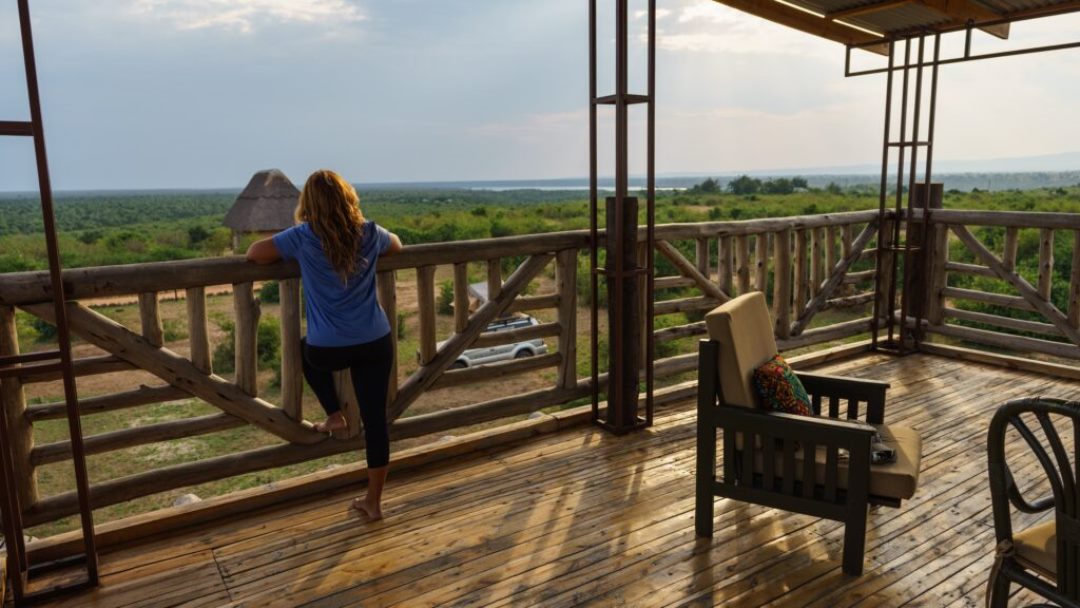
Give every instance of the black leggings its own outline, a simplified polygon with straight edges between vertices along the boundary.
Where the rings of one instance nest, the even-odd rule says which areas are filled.
[[[307,344],[306,339],[302,340],[303,370],[305,378],[328,415],[340,411],[341,407],[334,384],[332,372],[349,368],[350,373],[363,424],[366,443],[366,455],[369,468],[379,468],[387,465],[389,458],[389,436],[386,410],[389,378],[392,367],[393,347],[390,333],[383,337],[370,342],[345,347],[321,347]]]

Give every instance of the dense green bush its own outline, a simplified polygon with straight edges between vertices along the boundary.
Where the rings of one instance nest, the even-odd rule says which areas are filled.
[[[445,315],[453,314],[454,292],[454,285],[452,281],[446,280],[441,283],[437,303],[436,310],[438,314]]]
[[[276,304],[280,302],[280,286],[278,281],[267,281],[262,283],[259,292],[259,298],[260,302],[271,304]]]
[[[279,319],[273,318],[262,318],[258,325],[256,339],[257,365],[262,368],[280,369],[280,354],[281,344]],[[226,334],[222,341],[215,347],[213,354],[213,366],[216,373],[231,373],[235,371],[235,323],[229,319],[220,323],[220,327]]]

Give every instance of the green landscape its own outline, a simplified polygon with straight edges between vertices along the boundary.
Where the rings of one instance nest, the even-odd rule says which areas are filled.
[[[219,191],[60,195],[56,209],[64,266],[79,267],[231,255],[232,237],[221,221],[237,193]],[[588,193],[565,190],[361,190],[361,204],[365,215],[400,235],[407,245],[588,228]],[[847,187],[832,184],[816,189],[797,179],[760,179],[745,177],[723,184],[711,179],[687,189],[657,193],[657,223],[726,221],[871,209],[878,206],[878,194],[867,186]],[[274,443],[276,439],[250,426],[178,441],[147,445],[93,457],[89,459],[92,480],[100,481],[155,468]],[[9,194],[0,198],[0,273],[45,269],[46,265],[37,201]],[[358,460],[355,454],[345,454],[144,498],[99,510],[99,522],[170,505],[178,495],[191,491],[204,498]],[[958,209],[1080,212],[1079,185],[1020,191],[946,191],[944,207]],[[215,409],[193,398],[123,411],[84,417],[84,430],[89,435],[138,425],[216,413]],[[261,285],[262,321],[259,332],[260,394],[273,403],[278,396],[280,351],[276,283]],[[216,372],[228,377],[232,361],[232,298],[224,293],[207,297]],[[1072,239],[1068,231],[1057,231],[1053,299],[1060,308],[1067,308]],[[185,303],[164,294],[161,305],[166,345],[181,352],[186,346]],[[404,375],[416,368],[419,330],[415,312],[399,311],[399,362]],[[17,314],[21,349],[45,348],[54,337],[53,327],[22,312]],[[1032,282],[1038,275],[1039,230],[1020,231],[1017,268]],[[72,488],[70,464],[62,462],[38,467],[43,496]],[[437,275],[440,304],[439,336],[453,333],[451,271],[441,266]],[[587,259],[579,257],[579,344],[588,344]],[[138,306],[131,302],[95,304],[96,310],[130,327],[138,325]],[[1005,293],[1009,285],[995,279],[966,275],[950,276],[951,285]],[[67,439],[63,420],[37,422],[34,441],[41,444]],[[963,306],[980,312],[1037,320],[1035,313],[964,301]],[[61,395],[57,386],[35,385],[27,394],[29,403],[55,402]],[[676,326],[701,319],[700,311],[657,316],[656,328]],[[658,357],[692,351],[695,336],[661,344]],[[866,310],[826,310],[817,322],[827,324],[867,315]],[[440,408],[466,403],[476,398],[468,389],[444,389],[450,396],[440,398]],[[1005,229],[979,228],[975,234],[992,249],[1000,250]],[[553,369],[522,380],[521,391],[552,382]],[[41,527],[37,533],[46,535],[74,527],[71,518]],[[116,389],[79,382],[82,398]],[[305,415],[315,421],[323,415],[309,394],[305,397]],[[589,374],[588,349],[579,348],[578,373]],[[551,287],[554,272],[549,272],[531,288],[542,292]],[[974,262],[963,248],[954,243],[952,260]],[[151,383],[153,378],[141,372],[129,372],[129,383]],[[414,283],[413,271],[400,271],[398,288]],[[469,267],[470,281],[483,280],[483,267]],[[693,243],[676,243],[688,259],[693,259]],[[658,256],[658,272],[671,275],[675,270]],[[657,300],[691,295],[670,289]],[[535,314],[542,321],[554,321],[553,310]],[[863,261],[858,270],[873,268],[872,261]],[[516,260],[505,260],[504,276]],[[416,413],[433,406],[420,403]]]

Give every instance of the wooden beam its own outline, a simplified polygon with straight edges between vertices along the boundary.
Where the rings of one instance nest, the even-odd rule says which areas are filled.
[[[434,383],[439,377],[494,319],[505,311],[533,277],[554,258],[551,254],[541,254],[530,257],[511,275],[504,285],[498,298],[490,300],[479,308],[470,318],[467,326],[464,331],[454,334],[435,355],[403,383],[394,402],[390,408],[390,420],[396,420],[407,409],[409,405]]]
[[[731,299],[722,289],[708,279],[672,245],[666,241],[658,240],[655,248],[676,267],[683,276],[693,280],[698,288],[709,297],[719,300],[721,304]],[[725,248],[721,247],[722,253]]]
[[[824,306],[842,283],[847,271],[853,264],[867,244],[877,234],[876,223],[870,223],[864,229],[853,244],[851,253],[834,268],[830,277],[822,286],[820,290],[808,304],[790,330],[789,335],[798,336],[808,327],[811,320]]]
[[[908,3],[913,0],[884,0],[870,4],[858,5],[830,11],[825,14],[827,18],[833,20],[844,19],[889,9]]]
[[[997,13],[970,0],[913,0],[918,4],[934,10],[952,18],[953,23],[962,25],[972,21],[976,22],[983,21],[994,21],[1002,19],[1005,15]],[[977,27],[982,30],[1001,39],[1007,39],[1010,31],[1010,23],[997,24],[997,25]]]
[[[882,38],[828,19],[823,16],[818,16],[772,0],[715,0],[720,3],[785,26],[844,44],[862,44],[876,41]],[[879,45],[860,47],[865,50],[879,54],[887,53],[887,44],[883,43]]]
[[[1043,298],[1034,287],[1016,272],[1007,270],[997,258],[963,226],[952,226],[953,231],[976,256],[982,259],[985,264],[999,274],[1002,279],[1008,282],[1041,314],[1052,323],[1075,345],[1080,345],[1080,332],[1069,324],[1066,316],[1049,301]]]
[[[280,333],[282,342],[281,375],[281,400],[282,408],[288,417],[294,420],[301,420],[303,416],[302,408],[303,390],[302,356],[301,347],[301,287],[299,279],[286,279],[279,282],[280,320]]]
[[[285,440],[299,444],[312,444],[324,441],[327,436],[315,432],[310,424],[290,420],[282,409],[245,393],[238,387],[217,376],[203,373],[188,360],[168,349],[155,347],[144,338],[102,315],[75,302],[68,302],[68,312],[71,331],[97,346],[178,387],[183,389],[226,412],[243,419]],[[49,321],[55,317],[50,303],[25,306],[29,312]]]

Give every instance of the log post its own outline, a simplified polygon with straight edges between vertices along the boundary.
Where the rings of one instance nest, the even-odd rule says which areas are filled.
[[[27,406],[22,383],[17,377],[8,377],[0,380],[0,414],[6,416],[6,423],[9,433],[10,447],[5,446],[11,453],[14,471],[14,483],[20,504],[24,510],[37,503],[39,496],[36,471],[31,460],[31,452],[34,446],[33,427],[26,415]],[[0,306],[0,357],[20,355],[15,313],[15,308],[8,306]]]
[[[738,289],[740,295],[750,292],[750,256],[749,239],[748,235],[740,235],[736,237],[736,272],[738,280]]]
[[[454,265],[454,307],[455,333],[461,333],[467,325],[470,311],[469,312],[468,269],[467,263],[458,263]]]
[[[159,347],[163,345],[163,329],[159,311],[158,292],[144,292],[138,294],[139,309],[142,331],[142,335],[153,345]]]
[[[577,356],[576,352],[577,324],[577,249],[561,250],[556,256],[556,282],[559,295],[558,322],[560,329],[558,340],[558,351],[562,356],[558,372],[556,386],[573,390],[577,385]]]
[[[1002,262],[1005,269],[1010,271],[1014,269],[1018,248],[1018,227],[1014,226],[1007,226],[1006,230],[1003,249]]]
[[[348,439],[358,436],[362,427],[358,404],[349,369],[332,372],[341,410],[347,422],[347,428],[332,432],[336,439]]]
[[[897,219],[886,215],[878,231],[877,262],[876,271],[879,277],[878,284],[880,289],[876,295],[877,309],[879,320],[884,320],[888,323],[892,322],[889,318],[894,308],[893,303],[889,302],[890,287],[894,279],[894,264],[893,237],[894,225]]]
[[[487,298],[489,301],[497,298],[502,287],[501,264],[501,259],[495,258],[487,260]]]
[[[834,270],[838,261],[836,256],[837,250],[837,226],[833,225],[829,225],[826,229],[825,242],[825,257],[826,275],[831,274]]]
[[[249,396],[257,396],[257,330],[260,313],[259,305],[254,296],[253,282],[234,284],[235,338],[235,384]]]
[[[932,227],[931,255],[932,259],[931,287],[927,296],[928,301],[927,310],[927,319],[930,325],[939,325],[943,323],[944,319],[945,300],[944,291],[947,286],[948,278],[947,266],[949,262],[948,229],[946,225],[934,223]]]
[[[188,319],[188,330],[190,345],[190,359],[197,369],[208,374],[213,373],[212,366],[212,358],[209,337],[206,307],[205,287],[195,287],[186,289],[185,297]]]
[[[710,241],[708,238],[698,238],[696,241],[696,267],[701,274],[706,277],[710,277],[709,245]]]
[[[794,308],[796,317],[802,316],[809,299],[809,290],[808,286],[809,272],[807,229],[800,229],[795,232],[795,237],[794,269],[795,273],[794,286]]]
[[[733,253],[732,240],[730,236],[724,236],[720,238],[718,245],[718,283],[722,292],[730,296],[734,296],[732,271]]]
[[[826,235],[823,226],[812,230],[811,235],[811,251],[810,266],[811,278],[809,284],[809,297],[811,298],[817,295],[820,291],[825,280],[826,280],[824,259],[825,251],[825,239]]]
[[[388,390],[388,404],[392,403],[397,394],[398,382],[398,371],[399,351],[398,339],[399,333],[396,294],[396,276],[393,270],[380,272],[377,276],[378,299],[380,304],[387,316],[390,324],[393,348],[393,355]]]
[[[754,255],[755,253],[755,270],[754,289],[763,293],[768,293],[768,253],[769,233],[760,233],[755,236]]]
[[[912,251],[904,263],[911,266],[904,269],[904,288],[906,295],[903,299],[906,303],[907,310],[902,311],[903,318],[924,319],[934,306],[932,302],[934,295],[935,270],[930,264],[936,242],[931,224],[926,224],[925,231],[922,221],[913,221],[909,219],[906,226],[906,239]],[[925,222],[926,214],[941,208],[943,200],[943,183],[931,183],[928,191],[925,183],[916,183],[908,210],[908,217],[912,218],[916,209],[921,210]],[[908,335],[906,319],[901,328],[901,336]],[[920,340],[922,328],[918,327],[911,329]]]
[[[649,353],[647,336],[654,331],[655,324],[653,317],[646,315],[648,300],[652,295],[648,292],[646,278],[643,273],[638,282],[638,305],[641,311],[640,316],[641,320],[640,359],[644,365],[649,365]],[[639,268],[646,269],[648,261],[648,257],[651,253],[647,241],[637,242],[637,263]],[[709,261],[706,256],[706,266]]]
[[[854,238],[854,228],[852,224],[844,224],[841,228],[841,239],[840,243],[841,253],[841,259],[847,259],[850,255]],[[854,292],[854,285],[844,284],[841,288],[841,294],[846,296]]]
[[[417,268],[417,291],[419,314],[420,345],[421,365],[427,365],[434,357],[436,352],[435,293],[435,283],[434,279],[436,267],[428,265]]]
[[[1051,292],[1053,271],[1054,257],[1053,244],[1054,246],[1054,229],[1044,228],[1039,231],[1040,233],[1039,268],[1037,289],[1040,296],[1047,301],[1051,301]]]
[[[280,328],[282,344],[281,379],[281,395],[282,407],[288,417],[294,420],[301,420],[303,416],[302,404],[303,390],[303,377],[301,343],[301,310],[300,279],[284,279],[279,283],[280,303]]]
[[[774,240],[774,263],[773,300],[774,318],[776,330],[775,334],[782,339],[790,337],[792,288],[791,241],[792,230],[788,227],[776,233]]]
[[[637,273],[637,233],[638,199],[634,197],[608,197],[606,201],[606,225],[607,229],[605,271],[608,302],[608,326],[609,374],[607,423],[617,433],[629,431],[637,424],[639,370],[641,370],[642,314],[640,303],[639,277]]]
[[[1073,246],[1071,272],[1068,302],[1068,321],[1071,326],[1075,328],[1080,328],[1080,230],[1073,232]]]

